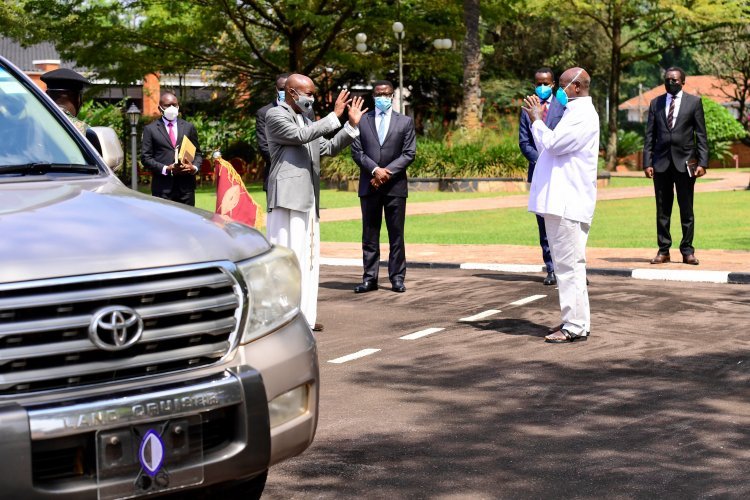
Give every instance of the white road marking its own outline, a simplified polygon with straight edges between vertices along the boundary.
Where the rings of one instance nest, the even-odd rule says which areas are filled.
[[[320,257],[320,265],[339,266],[362,266],[362,259],[340,258],[332,258]]]
[[[461,269],[472,270],[483,270],[514,273],[519,273],[540,272],[547,269],[542,265],[509,264],[487,263],[463,263],[459,265]]]
[[[499,313],[502,311],[498,310],[491,309],[468,317],[461,318],[457,321],[464,322],[469,322],[478,321],[494,315]]]
[[[413,340],[421,338],[444,330],[444,328],[429,328],[424,330],[418,331],[401,337],[398,339],[405,340]]]
[[[670,270],[640,269],[634,269],[631,276],[636,279],[651,280],[663,280],[693,282],[728,283],[728,276],[729,272],[724,271]]]
[[[533,295],[522,299],[518,300],[514,302],[510,303],[510,305],[521,306],[519,305],[524,305],[529,303],[546,297],[546,295]]]
[[[334,359],[327,362],[335,364],[340,364],[357,359],[373,354],[381,350],[382,349],[367,348],[369,349],[364,349],[357,352]]]

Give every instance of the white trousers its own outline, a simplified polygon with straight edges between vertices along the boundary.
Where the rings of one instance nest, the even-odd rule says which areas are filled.
[[[544,215],[545,226],[557,281],[563,328],[575,335],[586,335],[590,330],[590,311],[586,280],[586,247],[590,225],[588,224],[552,215]]]
[[[315,325],[317,314],[317,302],[319,278],[320,252],[320,243],[319,222],[314,207],[309,211],[303,212],[282,208],[275,208],[267,215],[267,236],[271,243],[289,248],[294,252],[299,262],[301,270],[301,310],[311,328]]]

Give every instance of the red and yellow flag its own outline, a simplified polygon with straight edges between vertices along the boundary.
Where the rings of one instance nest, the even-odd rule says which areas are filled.
[[[240,176],[229,162],[221,158],[215,158],[214,163],[215,173],[217,181],[216,213],[256,228],[262,226],[262,211],[259,205],[253,200]]]

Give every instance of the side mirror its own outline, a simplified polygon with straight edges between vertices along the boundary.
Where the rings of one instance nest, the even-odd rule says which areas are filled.
[[[121,169],[124,161],[124,155],[122,147],[118,137],[114,130],[108,127],[92,127],[91,130],[93,130],[99,140],[102,150],[101,155],[106,165],[114,171],[117,172]]]

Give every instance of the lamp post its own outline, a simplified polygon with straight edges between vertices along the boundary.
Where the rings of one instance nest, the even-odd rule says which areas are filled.
[[[132,173],[131,186],[133,190],[137,190],[138,186],[137,157],[136,129],[142,111],[132,102],[126,112],[131,126],[131,165]]]
[[[404,112],[404,101],[403,78],[402,42],[405,35],[404,29],[404,25],[398,21],[393,23],[392,28],[395,36],[398,41],[399,53],[399,60],[398,64],[399,68],[399,111],[402,115]]]

